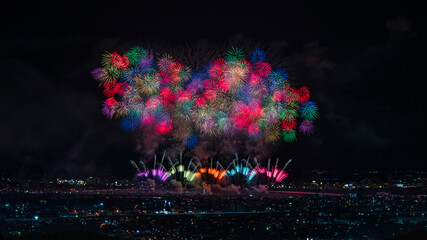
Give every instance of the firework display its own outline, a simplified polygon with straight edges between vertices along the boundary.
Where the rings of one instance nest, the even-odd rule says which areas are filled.
[[[251,53],[250,61],[246,60],[244,52],[240,49],[232,47],[223,58],[214,59],[207,67],[193,72],[167,54],[155,60],[153,51],[138,47],[134,47],[122,55],[115,52],[103,54],[101,67],[92,71],[93,77],[99,82],[105,96],[102,111],[107,118],[121,118],[121,128],[126,131],[133,131],[139,128],[151,128],[161,135],[170,135],[174,141],[184,142],[188,150],[196,147],[200,138],[214,136],[231,137],[243,134],[251,138],[261,139],[267,143],[276,142],[281,138],[288,143],[297,141],[297,130],[305,135],[311,135],[314,127],[313,121],[318,117],[318,108],[315,102],[310,101],[310,90],[304,86],[298,88],[291,86],[286,69],[273,69],[267,61],[263,50],[256,49]],[[185,174],[185,170],[177,164],[168,175]],[[235,165],[236,171],[245,171],[243,166]]]
[[[258,162],[256,158],[251,159],[239,159],[237,153],[234,158],[225,169],[219,161],[214,162],[212,158],[209,166],[204,166],[198,158],[191,158],[188,162],[186,169],[182,157],[182,152],[179,160],[173,160],[168,156],[165,162],[165,152],[160,163],[155,155],[152,168],[147,168],[145,164],[140,160],[139,165],[132,161],[129,162],[137,171],[136,178],[143,181],[150,179],[154,180],[159,183],[166,183],[172,181],[180,182],[183,187],[192,187],[204,185],[215,185],[220,186],[233,185],[241,188],[259,185],[269,186],[280,183],[289,175],[285,171],[291,160],[286,163],[283,168],[279,169],[279,159],[277,159],[274,167],[270,165],[270,158],[266,167],[264,167]]]
[[[199,167],[196,173],[196,176],[200,183],[204,183],[212,185],[214,184],[218,184],[222,185],[225,184],[225,176],[227,172],[217,160],[216,165],[217,166],[213,167],[213,159],[211,158],[210,166],[209,167]],[[201,164],[197,165],[201,166]]]
[[[276,160],[276,162],[275,166],[270,168],[270,158],[268,161],[267,167],[262,167],[258,165],[253,171],[255,171],[258,178],[257,181],[262,182],[263,182],[267,185],[274,183],[274,182],[279,183],[289,175],[285,172],[286,167],[291,163],[291,160],[288,161],[282,169],[278,168],[279,159]]]
[[[226,174],[227,177],[229,181],[229,183],[238,186],[245,186],[251,183],[253,183],[252,181],[257,173],[250,163],[249,158],[246,160],[244,159],[239,161],[237,154],[236,153],[236,158],[232,161],[227,169],[228,170]]]

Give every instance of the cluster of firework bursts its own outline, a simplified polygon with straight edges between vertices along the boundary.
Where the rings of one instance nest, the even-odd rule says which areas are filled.
[[[170,181],[180,182],[182,186],[211,185],[225,186],[230,185],[238,186],[242,188],[247,186],[264,185],[269,186],[283,181],[289,175],[284,171],[291,161],[290,159],[282,168],[278,168],[279,160],[277,159],[274,166],[270,165],[270,158],[266,167],[261,166],[256,158],[250,159],[239,159],[236,152],[235,158],[225,169],[218,160],[214,163],[212,159],[209,166],[203,166],[198,158],[193,158],[186,164],[183,163],[181,152],[179,160],[173,160],[168,156],[166,157],[164,152],[162,159],[158,162],[156,155],[150,168],[141,160],[138,164],[131,160],[130,163],[137,171],[136,177],[139,180],[145,181],[150,179],[160,184],[165,184]]]
[[[123,55],[114,52],[103,55],[101,67],[92,71],[92,75],[100,84],[106,99],[103,105],[103,113],[109,118],[120,118],[122,128],[126,131],[132,131],[140,127],[154,129],[159,134],[172,136],[175,141],[182,141],[189,150],[198,145],[199,137],[221,136],[228,137],[244,134],[253,138],[261,138],[267,143],[275,142],[282,138],[286,142],[294,142],[297,138],[297,130],[305,135],[311,134],[314,126],[313,122],[318,114],[318,106],[310,100],[310,90],[304,86],[298,88],[292,87],[288,80],[288,72],[284,69],[273,69],[266,61],[264,51],[257,49],[252,52],[250,61],[246,60],[243,51],[237,48],[231,48],[224,57],[214,60],[204,68],[193,72],[189,68],[174,60],[167,54],[155,60],[153,52],[139,47],[134,47]],[[226,176],[220,172],[217,176]],[[174,171],[180,172],[177,166]],[[218,173],[210,171],[215,175]],[[209,169],[205,170],[209,174]],[[206,173],[198,172],[202,175]]]

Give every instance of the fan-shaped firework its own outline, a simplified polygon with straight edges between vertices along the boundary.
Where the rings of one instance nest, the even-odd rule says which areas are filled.
[[[257,180],[258,184],[269,185],[276,183],[279,183],[289,175],[285,172],[286,167],[288,166],[291,161],[290,159],[281,170],[280,168],[279,170],[278,165],[279,159],[276,160],[276,162],[275,166],[270,166],[270,158],[268,161],[267,167],[258,166],[254,169],[257,175]]]
[[[223,186],[228,185],[233,185],[242,188],[250,186],[262,185],[269,186],[281,183],[288,175],[285,171],[291,160],[286,163],[283,168],[279,168],[279,159],[277,159],[274,166],[271,166],[269,158],[266,166],[261,165],[256,158],[251,159],[240,159],[235,154],[235,159],[230,162],[227,168],[224,168],[219,161],[214,162],[211,158],[210,166],[203,166],[198,159],[191,159],[188,163],[184,163],[182,157],[182,152],[179,160],[174,161],[169,157],[165,157],[166,152],[159,163],[154,155],[154,162],[149,169],[141,160],[137,165],[133,160],[129,162],[137,171],[136,178],[144,181],[151,179],[164,186],[173,181],[180,182],[183,187],[199,185]]]
[[[171,158],[169,157],[168,156],[169,163],[171,166],[168,172],[167,173],[170,177],[170,179],[172,179],[176,181],[181,183],[183,186],[190,185],[191,185],[196,178],[196,172],[195,172],[197,168],[192,159],[189,162],[187,168],[184,165],[182,161],[182,153],[180,153],[180,157],[179,161],[173,162]]]
[[[232,184],[236,186],[244,187],[249,184],[250,181],[255,177],[256,173],[250,165],[248,161],[244,160],[239,162],[238,160],[234,160],[231,164],[232,164],[232,167],[228,169],[226,175],[228,179],[230,184]]]
[[[102,111],[108,118],[116,117],[121,119],[121,126],[126,131],[133,131],[139,128],[154,128],[158,134],[169,135],[176,141],[181,141],[190,149],[196,147],[200,138],[212,136],[235,136],[244,134],[252,138],[261,139],[267,142],[275,142],[281,137],[286,142],[293,142],[297,140],[296,129],[306,135],[310,134],[314,126],[312,122],[318,115],[318,106],[310,98],[310,90],[306,87],[297,88],[290,86],[286,69],[273,69],[267,61],[263,50],[255,49],[251,55],[251,61],[245,60],[245,54],[241,49],[233,47],[225,54],[224,58],[215,59],[205,67],[194,72],[174,59],[166,53],[155,62],[153,51],[136,46],[122,55],[116,52],[103,54],[102,67],[92,71],[93,78],[99,82],[106,99]]]
[[[221,164],[218,162],[216,162],[216,166],[214,167],[213,168],[213,163],[211,158],[211,162],[209,167],[203,167],[199,168],[196,174],[196,176],[201,182],[209,185],[222,184],[226,182],[225,180],[226,178],[225,176],[227,172],[227,170],[223,169]]]

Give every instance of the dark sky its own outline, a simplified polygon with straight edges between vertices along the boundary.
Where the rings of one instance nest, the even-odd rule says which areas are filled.
[[[144,1],[104,3],[90,2],[78,5],[59,1],[47,3],[16,3],[1,9],[2,27],[0,66],[3,100],[1,106],[0,174],[5,176],[28,177],[51,176],[100,176],[127,177],[133,172],[127,161],[141,157],[136,151],[135,135],[121,131],[118,120],[108,120],[101,114],[102,92],[90,75],[91,70],[100,66],[101,54],[108,50],[122,52],[136,44],[162,51],[166,49],[183,49],[206,44],[212,49],[235,45],[245,47],[265,47],[273,56],[273,62],[286,67],[290,74],[290,80],[297,85],[307,85],[312,91],[312,97],[319,105],[320,113],[315,134],[310,137],[302,138],[295,144],[278,144],[273,147],[272,157],[293,158],[292,168],[303,170],[317,168],[335,170],[364,169],[427,169],[424,157],[425,135],[424,112],[426,29],[425,9],[413,1],[379,3],[342,1],[338,4],[326,4],[322,1],[309,2],[259,1],[252,3],[245,1],[178,1],[174,3],[159,1]]]

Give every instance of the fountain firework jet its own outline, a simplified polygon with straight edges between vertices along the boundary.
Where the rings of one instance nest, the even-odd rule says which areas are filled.
[[[155,180],[153,181],[162,183],[167,181],[166,180],[170,177],[169,176],[166,169],[163,165],[162,163],[158,163],[157,160],[157,156],[154,156],[153,168],[148,169],[144,163],[144,162],[140,161],[139,163],[142,169],[142,172],[135,162],[131,160],[130,164],[138,170],[138,174],[137,172],[136,177],[143,180],[148,179]]]
[[[292,160],[289,160],[282,169],[278,169],[278,163],[279,159],[276,160],[275,166],[270,168],[270,163],[271,159],[268,159],[268,163],[267,168],[266,168],[259,166],[256,167],[255,170],[257,174],[258,178],[258,183],[261,184],[269,185],[275,183],[280,183],[283,179],[287,177],[288,175],[285,171],[286,167],[290,164]]]
[[[252,181],[256,174],[252,166],[249,162],[249,157],[245,160],[246,159],[239,160],[237,153],[235,155],[235,159],[231,162],[227,168],[227,173],[225,174],[229,180],[229,183],[242,188],[249,184]]]
[[[180,152],[180,159],[174,163],[173,163],[172,159],[168,156],[169,163],[171,166],[168,172],[167,172],[171,179],[181,183],[183,186],[192,185],[196,177],[196,173],[197,169],[196,165],[193,162],[193,157],[190,161],[186,169],[184,165],[183,166],[182,159],[182,152]]]
[[[139,167],[132,159],[129,164],[137,170],[136,178],[145,181],[149,179],[164,186],[171,182],[175,188],[177,184],[181,187],[193,187],[198,185],[204,188],[208,186],[210,192],[210,186],[220,186],[233,185],[240,188],[259,185],[272,186],[280,183],[288,176],[286,169],[292,160],[287,161],[283,168],[279,168],[279,158],[272,167],[270,158],[267,162],[267,166],[263,167],[256,158],[239,159],[237,152],[234,158],[225,169],[219,161],[214,162],[212,157],[210,163],[205,166],[202,165],[197,157],[191,158],[186,165],[183,163],[182,152],[179,156],[179,160],[174,160],[164,152],[160,162],[157,161],[156,154],[153,159],[153,163],[151,168],[147,168],[145,164],[141,161]],[[168,168],[163,164],[165,159],[167,159]]]
[[[137,164],[132,160],[130,160],[130,164],[135,168],[136,168],[136,169],[138,172],[139,174],[141,172]]]
[[[210,185],[214,185],[218,184],[223,185],[225,182],[225,175],[227,172],[218,161],[215,165],[215,169],[213,166],[213,160],[211,157],[210,166],[208,167],[203,167],[199,168],[197,173],[196,174],[196,178],[197,176],[198,180],[206,184]]]

